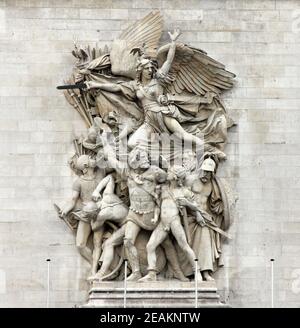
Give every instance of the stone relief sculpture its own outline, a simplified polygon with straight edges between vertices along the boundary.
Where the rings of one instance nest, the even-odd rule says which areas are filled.
[[[152,12],[126,29],[112,45],[103,49],[75,46],[73,54],[77,60],[72,76],[59,89],[63,89],[66,99],[79,113],[87,126],[87,135],[79,140],[74,140],[75,154],[70,161],[70,166],[78,176],[74,182],[72,198],[63,208],[55,205],[59,215],[76,234],[76,245],[80,253],[91,265],[91,274],[88,278],[95,281],[124,279],[123,260],[128,258],[130,274],[126,280],[146,282],[158,279],[166,280],[175,278],[186,282],[195,275],[195,259],[198,259],[198,280],[213,280],[213,274],[222,264],[222,241],[229,236],[227,232],[230,225],[229,203],[221,179],[217,177],[217,168],[226,158],[225,147],[227,140],[227,131],[234,123],[228,115],[221,99],[222,92],[233,87],[234,74],[226,70],[224,65],[211,58],[203,51],[179,42],[180,31],[169,32],[170,43],[159,47],[163,26],[162,17],[159,12]]]

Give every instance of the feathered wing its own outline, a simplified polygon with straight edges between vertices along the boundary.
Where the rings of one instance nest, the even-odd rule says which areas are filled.
[[[181,124],[188,132],[203,138],[206,144],[214,143],[214,147],[208,147],[207,150],[221,158],[225,155],[218,151],[223,150],[227,141],[227,131],[234,123],[227,113],[223,104],[220,96],[223,91],[232,88],[234,81],[234,74],[226,70],[224,65],[208,56],[204,51],[182,44],[177,44],[175,55],[169,72],[166,77],[162,73],[162,81],[164,84],[165,90],[170,96],[171,101],[185,114],[190,112],[196,120],[200,121],[194,125],[192,121],[182,120]],[[159,67],[165,62],[170,45],[165,45],[159,49],[157,58]],[[212,95],[207,94],[212,93]]]
[[[160,38],[162,33],[163,23],[163,19],[159,11],[151,12],[146,16],[140,20],[137,21],[129,27],[124,31],[122,33],[119,38],[121,40],[127,40],[129,46],[133,48],[141,46],[145,43],[145,48],[147,53],[156,53],[158,44]]]
[[[144,45],[145,50],[147,54],[155,56],[158,47],[158,43],[162,33],[163,25],[163,19],[159,11],[150,12],[150,13],[130,26],[124,31],[122,33],[119,38],[112,43],[110,55],[112,73],[115,75],[119,75],[128,77],[134,79],[136,72],[136,66],[137,54],[132,54],[131,51],[134,48],[139,48]]]
[[[233,85],[234,74],[226,70],[224,65],[208,56],[204,51],[182,44],[177,44],[175,56],[169,74],[169,79],[170,83],[166,86],[168,92],[175,94],[180,94],[186,91],[186,92],[198,95],[204,95],[208,92],[212,92],[218,95],[223,91],[230,89]],[[158,50],[158,57],[159,67],[165,61],[168,51],[170,45],[165,45]]]

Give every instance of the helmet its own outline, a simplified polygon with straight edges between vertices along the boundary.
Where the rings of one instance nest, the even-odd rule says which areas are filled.
[[[89,165],[89,156],[87,155],[82,155],[77,159],[76,164],[77,169],[81,170],[81,171],[86,167]]]
[[[214,172],[215,170],[216,164],[214,160],[210,158],[208,158],[204,160],[201,166],[201,169],[205,171],[207,171]]]
[[[175,165],[169,169],[177,178],[178,179],[182,180],[186,178],[186,174],[187,174],[186,170],[183,166]]]

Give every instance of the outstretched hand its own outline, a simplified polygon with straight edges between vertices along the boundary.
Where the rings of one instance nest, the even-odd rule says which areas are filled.
[[[86,90],[89,90],[95,88],[99,88],[98,84],[96,82],[92,81],[86,81],[84,82],[86,86]]]
[[[173,33],[169,32],[168,33],[170,37],[171,41],[176,41],[179,36],[180,36],[181,32],[179,29],[174,29]]]

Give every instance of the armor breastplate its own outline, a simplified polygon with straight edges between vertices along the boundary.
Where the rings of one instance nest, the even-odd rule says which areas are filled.
[[[130,209],[137,213],[141,214],[153,212],[155,207],[155,203],[153,197],[143,189],[136,186],[136,187],[130,190]]]

